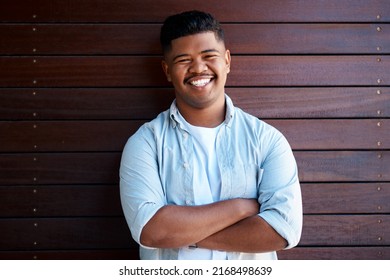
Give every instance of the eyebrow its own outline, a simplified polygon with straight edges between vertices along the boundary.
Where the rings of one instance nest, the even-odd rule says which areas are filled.
[[[205,50],[200,53],[202,54],[210,52],[216,52],[220,53],[220,51],[216,49],[207,49],[209,50]]]
[[[216,49],[206,49],[208,50],[204,50],[199,53],[202,54],[211,52],[215,52],[220,53],[220,51]],[[181,54],[176,56],[173,58],[173,62],[174,61],[181,57],[189,56],[189,54]]]

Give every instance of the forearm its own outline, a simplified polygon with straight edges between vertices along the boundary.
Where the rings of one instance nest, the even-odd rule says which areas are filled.
[[[150,220],[144,227],[141,234],[141,243],[146,246],[161,248],[176,248],[190,245],[206,238],[240,221],[241,220],[253,215],[259,211],[259,206],[256,200],[242,199],[233,199],[200,206],[186,206],[168,205],[160,209]]]
[[[257,215],[253,215],[234,224],[212,235],[197,243],[198,246],[202,248],[225,251],[231,251],[251,253],[258,253],[274,251],[284,249],[287,245],[286,240],[279,235],[267,222]]]

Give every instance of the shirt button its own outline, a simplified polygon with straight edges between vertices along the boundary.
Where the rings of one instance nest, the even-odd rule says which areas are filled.
[[[189,165],[186,161],[183,165],[185,169],[188,169],[189,167]]]
[[[191,201],[190,200],[186,200],[186,205],[190,205],[191,203]]]
[[[183,138],[186,139],[188,138],[188,133],[183,133]]]

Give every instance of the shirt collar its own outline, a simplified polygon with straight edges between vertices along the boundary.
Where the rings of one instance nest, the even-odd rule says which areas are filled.
[[[225,95],[226,109],[226,113],[224,123],[229,127],[231,126],[231,122],[234,115],[235,108],[232,101],[229,96],[226,93]],[[179,111],[176,105],[176,98],[172,103],[169,110],[169,114],[172,127],[175,128],[176,126],[181,124],[180,120],[179,116],[178,118]]]

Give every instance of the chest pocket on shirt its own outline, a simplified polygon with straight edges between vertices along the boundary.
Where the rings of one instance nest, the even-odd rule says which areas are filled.
[[[232,177],[232,183],[231,187],[230,198],[258,198],[259,188],[260,183],[262,179],[263,171],[258,165],[254,164],[244,164],[246,165],[238,164],[233,164]]]

